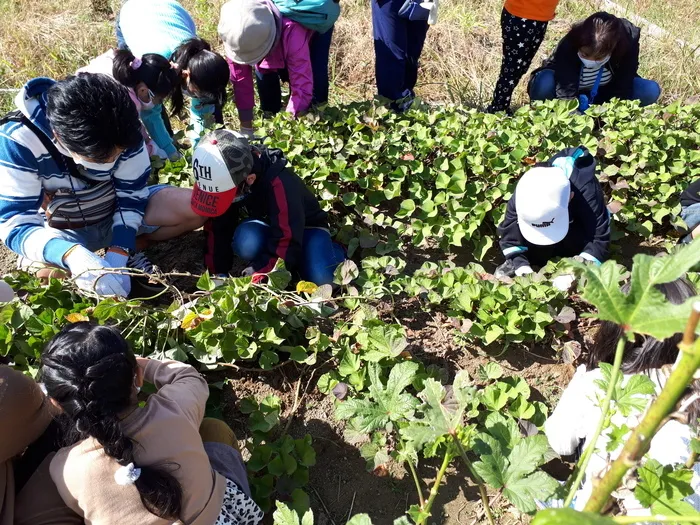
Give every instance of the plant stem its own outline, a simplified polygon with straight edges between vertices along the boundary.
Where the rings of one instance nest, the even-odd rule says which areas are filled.
[[[651,516],[619,516],[611,518],[617,523],[622,524],[627,524],[644,522],[679,523],[693,523],[700,524],[700,518],[696,516],[675,516],[653,515]]]
[[[692,340],[700,318],[700,302],[695,302],[693,309],[683,341],[679,346],[681,357],[661,392],[648,410],[641,422],[634,430],[624,446],[620,454],[602,479],[594,486],[592,494],[585,507],[584,511],[599,512],[603,509],[611,494],[619,485],[622,479],[628,470],[636,466],[647,450],[652,439],[665,419],[674,409],[684,394],[696,371],[700,366],[700,339],[693,344]],[[679,521],[676,516],[672,521]]]
[[[430,511],[434,501],[438,493],[439,486],[452,458],[449,448],[445,453],[442,464],[435,481],[430,491],[430,495],[428,500],[422,508],[422,509],[426,514],[426,518],[420,521],[417,525],[424,525],[427,519],[430,515]]]
[[[475,471],[471,462],[467,456],[466,451],[457,436],[453,435],[453,440],[456,444],[460,452],[460,456],[471,474],[473,481],[477,484],[486,517],[491,525],[495,525],[495,521],[491,511],[489,500],[485,485],[483,481],[476,471]]]
[[[422,490],[421,484],[414,466],[410,460],[408,460],[407,463],[411,472],[417,491],[420,505],[421,509],[425,507],[425,501]]]
[[[613,393],[618,379],[625,346],[627,342],[627,336],[623,333],[617,345],[613,366],[609,383],[605,398],[601,407],[601,413],[597,427],[588,444],[576,468],[573,482],[569,487],[569,491],[563,506],[566,508],[570,506],[581,483],[585,474],[586,468],[595,450],[597,442],[605,426]]]

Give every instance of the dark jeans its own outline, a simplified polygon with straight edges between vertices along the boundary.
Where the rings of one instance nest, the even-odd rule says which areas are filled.
[[[321,285],[333,283],[335,268],[345,260],[345,250],[338,244],[333,242],[329,232],[322,228],[305,228],[302,249],[302,258],[298,263],[297,270],[302,279]],[[257,258],[265,248],[272,228],[261,220],[248,220],[241,223],[235,231],[232,241],[232,249],[237,256],[246,261],[251,261]]]
[[[424,44],[428,29],[428,21],[412,21],[399,16],[398,12],[405,0],[370,0],[372,11],[373,30],[375,53],[375,70],[378,95],[395,101],[407,97],[412,97],[417,80],[419,60]]]
[[[310,44],[310,54],[313,76],[313,97],[312,104],[324,104],[328,102],[329,85],[329,60],[330,48],[334,29],[334,25],[330,30],[325,33],[315,33],[312,38]]]
[[[529,88],[529,95],[531,100],[551,100],[556,98],[556,91],[555,72],[551,69],[542,69],[535,74],[530,83]],[[636,77],[633,82],[633,87],[631,99],[640,101],[641,107],[655,103],[661,95],[661,88],[657,82],[639,77]]]
[[[329,83],[328,65],[330,49],[334,27],[324,34],[315,33],[310,40],[309,49],[313,78],[313,95],[312,104],[323,104],[328,101]],[[267,113],[278,113],[282,108],[281,82],[289,82],[289,75],[287,69],[262,73],[255,68],[257,86],[261,110]]]

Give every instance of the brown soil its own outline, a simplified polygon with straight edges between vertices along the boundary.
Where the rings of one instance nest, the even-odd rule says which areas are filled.
[[[245,416],[238,409],[239,400],[251,396],[260,399],[273,393],[283,401],[282,425],[289,425],[288,431],[293,437],[313,436],[318,464],[310,469],[310,482],[307,488],[318,525],[342,525],[354,513],[368,513],[375,525],[389,525],[417,501],[416,490],[410,476],[399,466],[387,476],[381,477],[367,471],[365,462],[356,447],[346,442],[343,436],[344,424],[335,420],[333,399],[319,393],[314,384],[323,371],[303,370],[293,362],[270,373],[260,373],[233,369],[211,373],[214,381],[226,379],[222,394],[222,415],[241,441],[249,437]],[[409,343],[408,351],[427,365],[435,365],[443,369],[445,377],[451,379],[458,370],[466,370],[473,376],[480,365],[493,360],[498,361],[508,374],[524,377],[533,389],[533,397],[553,407],[573,374],[574,366],[560,362],[551,347],[484,348],[457,342],[447,316],[438,309],[425,310],[417,299],[399,299],[396,303],[384,302],[377,305],[381,315],[386,321],[398,322],[406,327]],[[485,520],[478,494],[458,462],[449,471],[434,505],[430,524],[477,524]],[[204,239],[201,231],[149,248],[148,256],[166,272],[190,272],[196,275],[202,272],[201,249]],[[493,511],[499,524],[528,523],[529,517],[520,515],[494,492],[491,497]],[[439,464],[422,461],[419,473],[427,490],[434,480]],[[414,269],[427,260],[435,260],[436,253],[415,251],[406,255],[409,265]],[[0,272],[12,271],[16,266],[16,256],[0,246]],[[176,278],[176,284],[184,289],[193,289],[193,278]],[[298,382],[302,382],[298,411],[291,414]],[[563,478],[567,473],[559,469],[548,469],[554,475]]]

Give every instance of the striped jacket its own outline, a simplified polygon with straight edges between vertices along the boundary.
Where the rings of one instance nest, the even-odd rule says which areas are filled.
[[[71,176],[59,166],[33,132],[21,123],[8,122],[0,127],[0,240],[11,250],[32,260],[63,266],[62,258],[66,251],[76,243],[62,239],[61,231],[47,227],[41,207],[46,192],[51,193],[63,188],[84,189],[87,184]],[[110,171],[100,172],[85,169],[83,176],[98,183],[113,178],[117,197],[116,209],[113,219],[113,245],[134,250],[137,230],[142,222],[149,194],[146,186],[151,170],[149,157],[143,142],[138,148],[125,150]],[[53,138],[46,116],[46,92],[56,82],[46,78],[37,78],[27,83],[17,96],[15,102],[18,108],[46,135]]]

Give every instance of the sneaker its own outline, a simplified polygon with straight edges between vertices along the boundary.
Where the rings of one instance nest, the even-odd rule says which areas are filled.
[[[144,252],[138,252],[128,258],[127,267],[144,274],[139,276],[133,275],[131,277],[132,289],[129,298],[148,298],[158,294],[164,290],[165,286],[159,282],[151,279],[151,276],[162,276],[161,270],[148,259]]]

